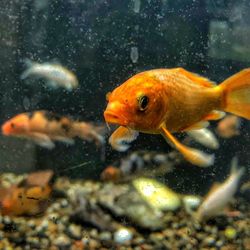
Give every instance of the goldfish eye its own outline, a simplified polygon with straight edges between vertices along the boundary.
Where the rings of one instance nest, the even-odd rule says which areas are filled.
[[[149,98],[148,97],[144,95],[145,96],[140,96],[138,99],[139,109],[140,111],[144,111],[147,107],[149,102]]]

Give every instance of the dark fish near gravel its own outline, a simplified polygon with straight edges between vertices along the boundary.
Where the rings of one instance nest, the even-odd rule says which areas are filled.
[[[160,176],[172,171],[175,166],[181,163],[181,158],[177,151],[173,151],[169,153],[164,153],[153,151],[146,151],[136,151],[117,161],[113,164],[104,169],[101,175],[101,180],[108,181],[113,181],[115,182],[121,180],[125,180],[138,177],[139,176],[148,176],[146,177]]]

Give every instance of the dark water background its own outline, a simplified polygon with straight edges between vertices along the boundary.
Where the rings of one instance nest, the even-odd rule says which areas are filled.
[[[136,73],[147,69],[181,67],[200,74],[219,82],[249,65],[250,59],[250,39],[249,24],[250,5],[248,0],[209,1],[201,0],[141,0],[139,13],[135,8],[135,1],[113,0],[97,0],[93,1],[83,0],[27,0],[23,1],[1,0],[0,5],[0,63],[0,102],[0,123],[16,114],[31,110],[45,109],[88,121],[103,122],[103,112],[106,105],[105,94]],[[59,174],[66,174],[73,177],[90,178],[98,178],[101,170],[112,161],[125,155],[116,153],[107,145],[106,161],[101,162],[100,153],[94,145],[77,140],[76,145],[71,148],[59,143],[52,152],[38,147],[34,149],[34,169],[52,168]],[[216,180],[222,180],[229,173],[229,163],[234,155],[238,155],[241,165],[248,165],[250,157],[249,150],[249,123],[243,121],[241,136],[227,141],[221,140],[221,147],[216,152],[216,165],[209,169],[202,170],[189,166],[177,170],[168,181],[175,185],[178,190],[185,190],[187,184],[189,191],[202,192]],[[20,75],[25,68],[23,62],[24,57],[41,62],[57,60],[76,73],[81,87],[75,91],[69,92],[60,89],[52,91],[35,81],[29,85],[20,80]],[[152,149],[167,152],[170,148],[160,136],[141,135],[130,151],[138,149]],[[22,164],[24,156],[15,149],[2,144],[1,147],[10,152],[5,162],[11,161],[11,155],[18,155],[15,167],[7,170],[15,172],[23,172]],[[64,169],[87,161],[94,162],[82,168],[64,172]],[[139,58],[133,63],[130,56],[132,46],[138,48]],[[24,99],[29,101],[29,105],[25,105]],[[240,49],[234,51],[235,46]]]

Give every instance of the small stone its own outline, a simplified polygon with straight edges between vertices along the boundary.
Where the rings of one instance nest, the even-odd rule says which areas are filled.
[[[80,240],[82,235],[81,228],[82,227],[72,224],[71,224],[68,229],[68,232],[69,236],[77,240]]]
[[[58,246],[59,247],[69,247],[71,244],[71,242],[69,238],[65,235],[60,235],[59,237],[54,240],[54,245]]]
[[[28,237],[27,236],[26,241],[32,248],[40,248],[40,245],[39,238],[35,237]]]
[[[220,248],[224,245],[224,241],[222,240],[218,240],[216,243],[216,247]]]
[[[131,231],[132,230],[130,230],[126,228],[121,228],[115,232],[114,235],[114,241],[119,244],[123,244],[130,241],[133,237],[133,235]]]
[[[27,226],[31,228],[31,229],[35,229],[36,225],[34,221],[33,220],[29,220],[27,223]]]
[[[144,238],[139,236],[140,237],[136,237],[133,241],[133,244],[136,245],[140,245],[144,243],[145,241],[145,239]]]
[[[4,239],[4,232],[2,231],[0,231],[0,241]]]
[[[215,244],[215,239],[212,237],[210,236],[204,239],[204,244],[207,246],[214,246]]]
[[[106,231],[105,232],[101,232],[99,235],[99,239],[102,241],[110,241],[112,237],[112,234],[110,232]]]
[[[172,228],[175,229],[181,228],[180,227],[179,223],[175,222],[172,224]]]
[[[60,204],[62,208],[66,208],[69,204],[67,200],[68,199],[64,199],[60,201],[62,202]]]
[[[41,241],[41,249],[48,249],[48,248],[50,244],[49,239],[45,238],[43,238],[39,241]]]
[[[151,241],[155,242],[162,241],[164,238],[164,234],[160,233],[154,233],[150,234],[150,237],[149,237]]]
[[[95,238],[99,237],[98,236],[98,231],[96,229],[92,229],[90,232],[90,237]]]
[[[12,223],[12,221],[9,216],[4,216],[3,219],[3,224],[8,225]]]
[[[226,238],[230,240],[235,239],[237,236],[237,232],[235,228],[234,230],[234,228],[229,226],[229,227],[226,228],[224,232]]]

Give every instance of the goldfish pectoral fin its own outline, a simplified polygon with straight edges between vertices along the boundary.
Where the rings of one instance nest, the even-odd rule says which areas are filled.
[[[206,128],[203,128],[203,129],[187,131],[187,134],[193,139],[202,145],[209,148],[214,149],[218,149],[219,147],[219,143],[216,137],[212,131]]]
[[[182,131],[185,132],[183,131],[197,130],[208,127],[209,126],[209,122],[207,121],[203,121],[203,120],[199,122],[192,125],[188,127],[183,129]]]
[[[213,110],[215,111],[213,111],[207,115],[202,119],[206,120],[218,120],[223,118],[226,114],[225,112],[221,111]]]
[[[171,141],[171,142],[175,147],[183,156],[186,160],[195,165],[201,167],[207,167],[213,164],[214,162],[214,155],[209,155],[203,152],[193,148],[189,147],[186,146],[179,142],[166,128],[162,127],[160,131],[164,138]]]
[[[44,147],[48,149],[52,149],[56,146],[55,145],[49,137],[50,136],[48,136],[44,134],[35,132],[36,133],[30,133],[26,136],[31,139],[38,145]]]
[[[71,138],[69,138],[61,136],[53,136],[55,137],[51,137],[51,139],[62,142],[67,144],[72,145],[74,144],[74,140]]]
[[[201,167],[206,167],[210,166],[214,164],[214,154],[207,154],[199,150],[193,148],[187,147],[186,146],[181,150],[179,150],[183,155],[185,159],[194,165]]]
[[[122,152],[126,151],[129,147],[128,143],[129,143],[135,140],[137,137],[139,133],[138,132],[128,128],[121,126],[117,129],[116,129],[110,137],[109,140],[109,142],[114,149],[118,151]]]

